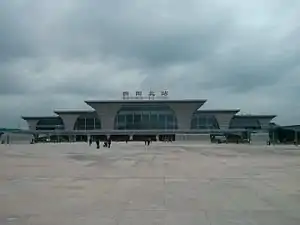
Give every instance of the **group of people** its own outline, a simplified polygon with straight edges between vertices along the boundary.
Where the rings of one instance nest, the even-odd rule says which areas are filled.
[[[93,137],[89,138],[89,145],[90,147],[95,139],[96,147],[98,150],[100,147],[100,140],[98,138],[94,139],[92,138]],[[104,140],[103,147],[105,147],[110,148],[111,146],[111,142],[112,142],[110,138],[108,138],[105,142]],[[144,141],[146,146],[149,146],[152,141],[150,137],[149,139],[145,140]],[[127,143],[128,143],[128,140],[124,141]]]
[[[108,140],[104,141],[103,147],[105,147],[110,148],[111,146],[111,139],[109,138]],[[96,144],[96,148],[99,149],[100,147],[100,140],[98,139],[95,140]],[[93,142],[93,140],[91,137],[89,140],[89,145],[91,146]]]

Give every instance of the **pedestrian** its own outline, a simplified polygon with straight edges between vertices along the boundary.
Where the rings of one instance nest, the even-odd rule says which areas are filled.
[[[93,145],[92,144],[92,137],[90,137],[89,140],[89,146]]]
[[[7,144],[10,144],[10,137],[8,133],[6,139]]]
[[[97,150],[98,149],[100,148],[100,143],[99,139],[96,139]]]
[[[109,149],[111,146],[112,141],[109,137],[108,144]]]

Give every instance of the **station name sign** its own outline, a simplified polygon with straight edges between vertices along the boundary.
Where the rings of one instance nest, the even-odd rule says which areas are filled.
[[[143,92],[141,91],[137,91],[136,90],[135,95],[131,95],[129,91],[123,91],[123,98],[124,100],[135,99],[146,99],[150,100],[159,99],[167,99],[168,97],[168,90],[159,91],[161,92],[158,94],[155,92],[151,90],[146,94],[148,95],[143,95]]]

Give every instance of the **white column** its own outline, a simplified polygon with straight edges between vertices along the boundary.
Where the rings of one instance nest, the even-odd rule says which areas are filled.
[[[39,120],[37,119],[33,120],[26,120],[26,121],[28,125],[29,130],[32,131],[36,130],[36,127]]]
[[[107,130],[107,131],[115,129],[114,128],[114,123],[115,117],[117,113],[121,106],[121,104],[117,103],[110,103],[106,104],[96,104],[91,106],[96,110],[96,111],[101,121],[101,126],[102,130]]]
[[[63,121],[65,130],[66,130],[70,131],[74,129],[74,126],[76,121],[79,116],[79,114],[58,114],[61,118]]]
[[[186,104],[180,103],[169,103],[170,108],[173,109],[177,117],[178,129],[185,130],[189,130],[191,127],[191,121],[193,113],[204,104],[202,103],[184,103]]]
[[[215,117],[219,125],[219,128],[222,129],[229,129],[230,123],[230,122],[232,118],[235,114],[237,112],[231,112],[233,113],[229,112],[231,113],[219,113],[213,114]]]

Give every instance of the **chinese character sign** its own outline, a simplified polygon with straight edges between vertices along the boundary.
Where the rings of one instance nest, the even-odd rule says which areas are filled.
[[[136,97],[142,97],[142,91],[136,91]]]
[[[149,99],[152,98],[154,99],[155,95],[155,92],[153,91],[149,91],[149,95],[148,93]]]
[[[168,90],[163,90],[165,91],[161,91],[161,96],[166,97],[168,96]]]
[[[123,99],[125,99],[129,98],[129,92],[128,91],[124,91],[123,94]]]
[[[126,98],[126,100],[133,99],[141,99],[148,98],[145,96],[143,96],[143,92],[141,91],[137,91],[135,92],[135,96],[130,96],[130,92],[128,91],[123,91],[123,97],[124,101]],[[160,91],[160,96],[156,96],[156,93],[152,90],[150,90],[148,94],[149,101],[150,99],[154,100],[156,98],[164,98],[164,99],[168,97],[168,90],[166,90]]]

